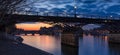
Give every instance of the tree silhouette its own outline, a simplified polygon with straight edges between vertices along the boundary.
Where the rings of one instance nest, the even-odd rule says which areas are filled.
[[[17,8],[15,7],[18,7],[20,5],[25,4],[23,3],[27,1],[25,0],[0,0],[0,19],[4,17],[4,15],[10,13],[14,10]]]
[[[8,37],[8,35],[6,35],[6,33],[11,34],[16,31],[16,27],[14,23],[14,21],[11,21],[12,20],[12,15],[13,15],[14,11],[18,10],[19,8],[24,7],[26,8],[28,6],[38,1],[38,0],[33,0],[32,3],[31,0],[0,0],[0,40],[3,40],[8,38],[9,39],[10,38],[11,39],[11,37]],[[19,39],[22,40],[22,38]],[[17,18],[16,19],[17,19]],[[13,38],[13,37],[12,37]]]
[[[14,10],[14,11],[22,7],[25,7],[38,1],[38,0],[33,0],[33,2],[29,2],[30,0],[0,0],[0,31],[4,30],[3,31],[5,30],[4,28],[5,28],[6,24],[3,23],[8,23],[5,20],[7,20],[6,17],[9,18],[11,17],[11,15],[8,16],[5,16],[6,14],[12,14]],[[9,21],[10,21],[10,20]],[[8,22],[9,23],[9,22]]]
[[[11,13],[13,12],[11,11],[16,9],[16,7],[17,7],[26,1],[27,0],[0,0],[0,31],[6,30],[5,29],[5,25],[2,23],[6,21],[3,21],[4,18],[6,14]]]
[[[31,0],[33,1],[29,0],[0,0],[0,21],[3,19],[5,14],[10,14],[14,11],[22,7],[26,7],[32,4],[37,2],[38,1],[40,0]]]

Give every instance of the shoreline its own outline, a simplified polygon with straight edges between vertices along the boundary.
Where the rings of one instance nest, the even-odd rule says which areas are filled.
[[[8,41],[4,41],[0,40],[0,55],[53,55],[49,53],[38,49],[27,45],[22,43],[18,44],[13,43]]]
[[[0,55],[54,55],[52,54],[39,49],[33,47],[22,43],[23,40],[22,40],[20,36],[16,36],[5,33],[0,33]],[[19,40],[19,38],[20,38],[20,39]]]

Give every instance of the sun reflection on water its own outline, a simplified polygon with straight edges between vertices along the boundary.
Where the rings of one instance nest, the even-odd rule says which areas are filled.
[[[59,40],[57,39],[54,38],[56,37],[44,35],[38,35],[30,36],[26,35],[28,36],[23,36],[21,37],[25,40],[22,42],[33,47],[43,50],[47,52],[55,54],[54,53],[56,52],[60,54],[61,54],[61,52],[60,45],[61,47],[60,42],[60,38]]]

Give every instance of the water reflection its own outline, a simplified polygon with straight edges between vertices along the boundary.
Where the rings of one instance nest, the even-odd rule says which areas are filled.
[[[22,42],[26,44],[34,47],[48,52],[53,54],[56,55],[56,54],[61,55],[61,46],[60,41],[61,43],[60,38],[61,37],[57,37],[45,35],[38,35],[40,36],[37,35],[35,36],[23,36],[21,37],[25,40]]]
[[[88,35],[88,36],[79,37],[79,47],[75,47],[63,44],[61,45],[60,37],[57,37],[45,35],[37,35],[33,36],[27,35],[29,36],[21,36],[24,38],[24,42],[22,42],[28,45],[32,46],[36,48],[41,49],[48,52],[53,54],[56,55],[56,54],[59,55],[119,55],[120,53],[120,45],[117,44],[117,45],[109,43],[108,42],[108,36],[100,37]]]
[[[109,47],[111,51],[110,50],[110,55],[120,55],[120,44],[109,44]]]
[[[61,36],[61,44],[62,42],[61,47],[62,51],[62,55],[78,55],[78,49],[79,45],[78,47],[79,43],[78,44],[79,37],[75,37],[77,36],[73,33],[71,32],[63,32]]]
[[[108,49],[109,51],[108,46],[107,40],[106,42],[102,37],[96,37],[92,36],[88,35],[90,36],[84,36],[82,37],[84,38],[79,40],[79,46],[80,44],[79,49],[79,55],[109,55]]]
[[[78,55],[78,49],[79,48],[70,46],[64,45],[62,43],[61,47],[62,45],[62,55]]]

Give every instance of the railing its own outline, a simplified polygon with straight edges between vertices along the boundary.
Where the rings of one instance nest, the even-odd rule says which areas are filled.
[[[96,19],[107,19],[116,20],[120,20],[120,16],[116,15],[117,16],[113,15],[115,16],[109,15],[103,15],[89,14],[80,14],[68,13],[64,12],[60,13],[59,11],[59,13],[55,12],[57,13],[53,12],[43,12],[45,13],[41,12],[29,11],[13,11],[12,14],[26,15],[30,15],[43,16],[50,16],[63,17],[70,17],[83,18]]]

